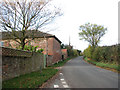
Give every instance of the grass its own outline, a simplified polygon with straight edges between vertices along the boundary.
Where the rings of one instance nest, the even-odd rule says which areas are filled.
[[[48,67],[59,67],[63,66],[66,62],[75,57],[70,57],[65,60],[59,62],[51,66]]]
[[[49,79],[53,76],[58,72],[58,69],[54,69],[54,67],[58,67],[62,66],[69,60],[75,57],[70,57],[65,60],[59,62],[49,67],[47,67],[47,68],[42,70],[42,72],[38,71],[29,73],[29,74],[22,75],[18,77],[12,78],[14,79],[7,80],[2,82],[2,88],[36,88],[40,86]]]
[[[105,68],[116,69],[114,70],[120,71],[120,65],[112,64],[100,62],[97,62],[92,60],[88,60],[88,58],[87,57],[83,58],[88,62],[97,66],[99,66]]]
[[[41,85],[49,79],[59,71],[57,69],[47,68],[45,69],[43,69],[41,74],[40,71],[33,72],[28,74],[22,75],[18,77],[8,80],[2,82],[2,88],[36,88]]]
[[[120,65],[109,64],[101,63],[97,63],[96,66],[98,66],[108,68],[114,69],[118,71],[120,70]]]

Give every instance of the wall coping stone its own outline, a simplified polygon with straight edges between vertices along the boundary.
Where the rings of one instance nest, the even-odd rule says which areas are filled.
[[[24,57],[31,57],[32,56],[32,52],[28,51],[19,50],[11,48],[4,47],[0,47],[0,55],[5,56],[11,56]]]

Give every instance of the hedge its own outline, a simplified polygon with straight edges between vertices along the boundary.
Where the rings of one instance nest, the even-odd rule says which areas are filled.
[[[90,58],[98,62],[111,63],[117,64],[118,65],[120,61],[119,57],[120,59],[120,44],[117,45],[108,46],[104,46],[100,47],[101,46],[96,47],[93,51],[93,49],[90,45],[85,51],[84,49],[84,54],[85,56]]]

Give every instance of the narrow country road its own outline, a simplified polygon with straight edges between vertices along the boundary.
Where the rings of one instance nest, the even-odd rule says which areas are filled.
[[[47,88],[118,88],[118,74],[114,72],[107,70],[99,68],[84,61],[82,56],[78,57],[69,61],[62,67],[61,71],[58,76]]]

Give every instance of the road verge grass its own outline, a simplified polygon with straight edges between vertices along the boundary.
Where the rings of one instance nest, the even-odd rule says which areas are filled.
[[[86,58],[85,56],[84,60],[92,64],[100,67],[106,69],[111,70],[117,72],[119,72],[120,74],[120,65],[110,64],[109,63],[97,62],[93,60],[88,60],[87,56]]]
[[[54,65],[48,67],[60,67],[64,65],[65,63],[71,59],[75,58],[76,56],[72,57],[68,57],[67,59],[60,61],[59,62],[54,64]]]
[[[62,66],[68,61],[73,58],[75,57],[70,57],[65,60],[59,62],[53,65],[42,70],[42,72],[38,71],[32,72],[27,74],[21,75],[18,77],[16,77],[12,79],[3,81],[2,83],[2,87],[3,89],[6,88],[37,88],[41,86],[42,86],[43,82],[44,83],[56,74],[59,70],[54,68],[54,67],[58,67]]]
[[[54,75],[59,71],[57,69],[47,68],[45,69],[43,69],[42,72],[38,71],[29,73],[29,74],[22,75],[18,77],[12,78],[14,79],[7,80],[2,82],[2,88],[38,88],[36,87],[40,86]]]

